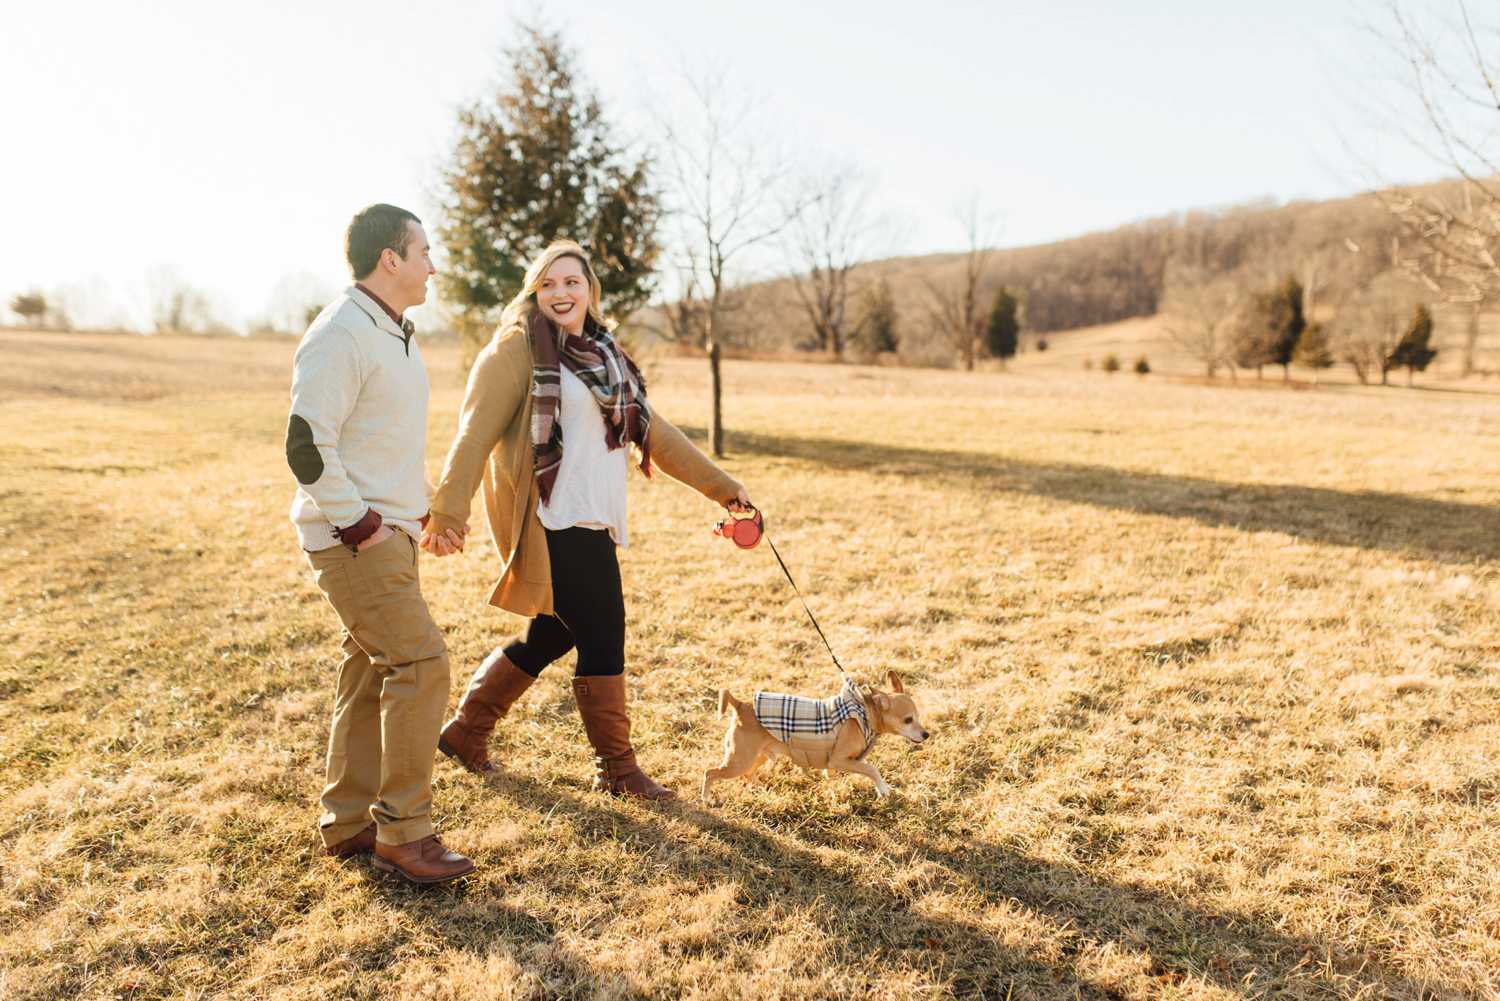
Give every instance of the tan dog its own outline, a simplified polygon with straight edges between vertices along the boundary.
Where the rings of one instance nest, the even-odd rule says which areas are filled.
[[[877,795],[883,798],[892,791],[877,769],[864,759],[879,734],[897,734],[919,747],[930,735],[921,722],[915,701],[905,693],[900,677],[893,670],[886,676],[893,693],[874,691],[861,693],[848,682],[836,697],[820,701],[774,693],[756,693],[753,704],[738,700],[725,689],[720,692],[718,717],[722,718],[728,705],[736,710],[724,737],[725,754],[722,766],[705,770],[700,794],[706,799],[712,782],[751,775],[772,756],[785,756],[803,768],[864,774],[874,782]]]

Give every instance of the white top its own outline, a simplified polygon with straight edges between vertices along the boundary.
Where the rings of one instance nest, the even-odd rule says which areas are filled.
[[[332,530],[354,525],[373,507],[385,524],[417,537],[428,503],[424,461],[427,427],[428,377],[416,340],[360,289],[351,287],[324,309],[304,335],[294,356],[287,451],[298,485],[290,511],[302,548],[313,552],[339,544]]]
[[[594,395],[573,372],[561,365],[560,423],[563,447],[561,464],[549,500],[539,505],[539,519],[545,528],[556,530],[577,526],[608,530],[614,542],[621,547],[628,545],[626,522],[627,505],[626,482],[629,458],[627,446],[610,450],[606,444],[604,418]]]

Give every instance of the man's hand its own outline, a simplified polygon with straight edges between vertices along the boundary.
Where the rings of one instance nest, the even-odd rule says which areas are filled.
[[[356,551],[362,551],[380,543],[391,537],[395,530],[382,523],[373,534],[361,542],[357,544]]]

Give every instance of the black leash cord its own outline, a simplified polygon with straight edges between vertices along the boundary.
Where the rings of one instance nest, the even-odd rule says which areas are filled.
[[[847,679],[852,680],[842,666],[801,593],[769,535],[765,534],[764,536],[786,577],[803,605],[804,609],[818,634],[823,641],[840,673]]]

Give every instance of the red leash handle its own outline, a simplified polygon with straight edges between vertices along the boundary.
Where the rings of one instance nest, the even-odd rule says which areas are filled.
[[[741,515],[733,510],[729,511],[730,517],[721,520],[712,530],[712,534],[731,540],[741,549],[752,549],[756,547],[765,533],[764,517],[760,511],[751,506],[746,514]]]

